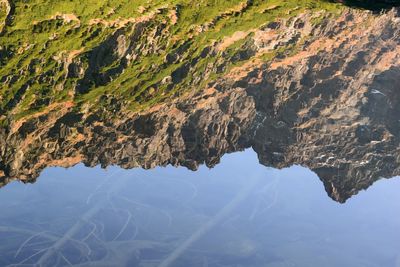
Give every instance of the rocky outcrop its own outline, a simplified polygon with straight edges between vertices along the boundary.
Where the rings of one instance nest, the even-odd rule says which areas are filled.
[[[11,3],[7,0],[1,0],[0,3],[0,16],[1,14],[0,21],[0,36],[1,36],[5,28],[10,22],[10,16],[11,18],[13,8],[12,3]]]
[[[319,37],[309,39],[299,52],[273,63],[250,67],[251,71],[232,83],[241,85],[255,100],[258,117],[256,121],[257,129],[251,145],[259,156],[261,163],[268,166],[285,167],[296,164],[307,167],[316,172],[323,182],[329,195],[337,201],[343,202],[361,189],[366,189],[375,181],[383,177],[389,178],[400,174],[400,152],[399,142],[400,132],[399,113],[400,89],[398,85],[400,78],[400,37],[398,13],[395,11],[367,23],[362,16],[357,17],[350,13],[342,16],[338,22],[330,22],[324,27],[313,31],[313,35]],[[244,70],[239,68],[238,73]]]
[[[223,75],[207,83],[204,88],[153,106],[142,112],[127,111],[124,101],[110,95],[100,98],[105,107],[94,110],[89,107],[78,109],[71,103],[62,103],[17,121],[7,121],[0,132],[0,176],[4,184],[14,179],[32,183],[44,168],[51,166],[69,167],[81,162],[88,166],[100,166],[118,165],[124,168],[150,168],[167,165],[182,166],[195,170],[201,163],[213,168],[224,154],[252,147],[257,153],[261,164],[278,168],[301,165],[313,170],[323,182],[327,192],[334,200],[342,202],[382,177],[389,178],[400,174],[400,124],[398,118],[400,111],[400,19],[397,9],[375,16],[369,12],[348,10],[336,18],[324,17],[322,21],[315,25],[316,14],[307,13],[269,23],[246,34],[237,32],[232,38],[236,41],[247,38],[239,52],[228,58],[241,64],[229,69],[223,57],[209,66],[203,75],[224,70]],[[104,44],[113,51],[106,56],[123,61],[135,43],[123,39],[118,32]],[[98,49],[88,56],[89,62],[99,69],[109,61],[100,61],[105,50]],[[224,47],[233,40],[227,38],[206,49],[203,54],[224,53]],[[170,83],[187,74],[193,63],[188,64],[164,79],[163,83]],[[97,73],[93,71],[80,75],[82,88]],[[74,72],[71,66],[71,73],[81,73],[78,69]],[[176,60],[171,56],[165,60]]]

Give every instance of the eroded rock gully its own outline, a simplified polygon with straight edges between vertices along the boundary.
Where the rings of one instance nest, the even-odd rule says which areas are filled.
[[[400,175],[400,104],[400,21],[398,8],[384,14],[374,15],[368,12],[349,11],[314,28],[311,19],[306,15],[287,21],[276,22],[254,31],[249,49],[254,59],[234,68],[203,89],[151,108],[145,112],[139,113],[128,112],[111,98],[112,112],[90,112],[84,109],[76,111],[67,104],[58,109],[41,113],[19,122],[13,122],[0,130],[0,176],[3,184],[15,179],[30,182],[34,181],[43,169],[50,166],[69,167],[81,162],[88,166],[103,165],[118,165],[124,168],[150,168],[168,165],[183,166],[195,170],[201,163],[213,168],[224,154],[238,151],[251,147],[257,152],[261,164],[278,168],[301,165],[313,170],[324,183],[327,193],[336,201],[343,202],[382,177],[388,178]],[[289,44],[296,47],[289,53],[279,53],[269,61],[261,60],[263,56]],[[215,49],[219,49],[222,45],[217,43]]]

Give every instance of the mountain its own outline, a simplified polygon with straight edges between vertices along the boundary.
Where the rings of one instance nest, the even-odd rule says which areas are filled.
[[[200,164],[214,167],[223,155],[252,147],[258,155],[261,164],[278,168],[300,165],[310,168],[321,178],[330,197],[339,202],[344,202],[359,191],[367,188],[380,178],[400,175],[399,137],[400,133],[399,111],[400,49],[400,8],[394,8],[378,12],[322,1],[215,1],[144,1],[109,3],[88,1],[83,4],[76,1],[11,1],[2,0],[2,17],[0,44],[0,178],[3,184],[15,179],[32,183],[44,168],[51,166],[69,167],[81,162],[88,166],[118,165],[124,168],[151,168],[170,164],[195,170]]]

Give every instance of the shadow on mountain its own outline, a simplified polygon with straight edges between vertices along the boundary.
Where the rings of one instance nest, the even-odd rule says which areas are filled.
[[[378,12],[387,9],[400,6],[400,0],[336,0],[338,1],[333,0],[329,2],[339,2],[353,8],[359,8]]]

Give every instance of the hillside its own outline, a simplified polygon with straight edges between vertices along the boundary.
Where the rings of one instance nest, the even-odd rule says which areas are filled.
[[[336,4],[313,0],[289,1],[238,0],[222,1],[189,1],[185,0],[163,1],[87,1],[83,4],[79,1],[1,1],[3,26],[0,41],[0,114],[4,114],[1,120],[16,120],[34,113],[59,107],[60,102],[78,108],[109,108],[110,102],[117,101],[127,110],[143,110],[155,104],[192,90],[199,90],[228,71],[232,67],[260,57],[254,54],[252,39],[254,32],[279,18],[289,18],[305,12],[313,12],[313,24],[322,23],[324,19],[338,15],[343,8],[340,4]],[[288,53],[296,48],[290,44],[262,56],[267,59],[281,53]]]
[[[339,3],[312,0],[290,1],[168,1],[134,1],[86,1],[83,5],[77,1],[6,1],[1,2],[0,71],[0,182],[5,184],[15,179],[33,183],[44,168],[51,166],[69,167],[82,162],[88,166],[118,165],[124,168],[165,166],[169,164],[195,169],[201,164],[214,167],[223,155],[251,147],[256,151],[262,164],[283,169],[294,164],[308,167],[319,175],[329,195],[336,200],[342,202],[382,177],[389,178],[400,174],[399,97],[398,85],[400,74],[400,13],[398,8],[380,10],[350,7]]]

